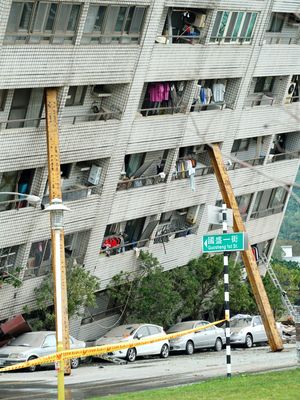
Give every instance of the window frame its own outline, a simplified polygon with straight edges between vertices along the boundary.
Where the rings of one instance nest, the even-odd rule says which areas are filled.
[[[131,39],[130,43],[137,44],[139,43],[142,36],[146,12],[148,7],[139,5],[131,4],[120,5],[110,4],[111,5],[95,3],[90,3],[88,11],[89,14],[90,7],[97,7],[97,16],[101,7],[105,7],[101,29],[96,31],[94,28],[92,32],[84,32],[86,23],[86,20],[83,31],[83,44],[92,44],[99,43],[101,44],[122,43],[122,39],[126,38]],[[139,25],[138,32],[132,32],[132,25],[135,20],[136,16],[141,8],[143,11]],[[121,8],[126,8],[124,17],[122,23],[121,29],[117,31],[116,27]],[[113,8],[118,9],[115,21],[110,21],[110,16],[112,13]],[[128,22],[128,17],[132,8],[134,8],[128,29],[125,28]],[[111,24],[109,27],[109,20]]]
[[[253,36],[254,30],[258,16],[259,12],[252,12],[236,10],[231,11],[229,10],[219,10],[217,12],[212,32],[216,32],[214,36],[210,36],[209,42],[218,44],[222,43],[228,44],[237,43],[241,44],[246,43],[251,43]],[[220,33],[223,23],[224,17],[227,17],[225,23],[224,29],[221,36]],[[218,15],[222,13],[217,28]],[[236,14],[235,22],[232,25],[232,20]],[[243,30],[245,30],[245,34],[242,38],[241,34]],[[227,36],[230,29],[231,33],[230,36]],[[250,15],[248,22],[247,19],[247,15]],[[253,19],[253,26],[251,23]],[[241,14],[243,16],[240,18]]]
[[[82,106],[84,103],[87,91],[88,86],[84,85],[79,85],[77,86],[70,86],[68,92],[67,97],[70,96],[71,96],[71,98],[69,99],[67,98],[65,103],[65,107],[71,107]],[[72,98],[72,94],[69,94],[71,88],[76,88],[74,94],[73,98]],[[75,101],[78,96],[79,87],[81,89],[81,93],[79,101]],[[68,102],[70,99],[72,103],[70,104],[68,104]]]
[[[0,89],[0,112],[4,111],[5,109],[6,102],[7,98],[8,90],[6,89]]]
[[[16,44],[61,44],[63,45],[74,44],[77,34],[80,18],[82,11],[83,3],[77,2],[43,1],[45,0],[27,1],[14,0],[11,5],[10,14],[14,4],[19,3],[23,5],[20,12],[19,10],[18,23],[15,25],[19,27],[24,7],[24,4],[29,3],[33,4],[29,21],[28,28],[25,30],[20,30],[20,27],[14,32],[7,30],[11,13],[9,16],[7,24],[3,43],[7,45]],[[56,31],[58,22],[61,17],[62,8],[66,6],[71,6],[69,11],[68,18],[65,22],[66,28],[64,32],[60,31]],[[39,9],[40,4],[47,4],[48,6],[44,11],[42,27],[41,31],[34,31],[34,28],[37,21],[36,19]],[[78,14],[75,22],[75,26],[74,30],[67,30],[70,20],[71,13],[74,6],[79,6]],[[52,4],[56,4],[57,6],[55,13],[51,31],[45,29],[47,25]],[[57,42],[61,39],[62,43]]]

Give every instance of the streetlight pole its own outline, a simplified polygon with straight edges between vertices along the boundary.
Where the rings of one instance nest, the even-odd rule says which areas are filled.
[[[51,231],[52,243],[52,262],[54,278],[55,290],[56,327],[57,351],[58,353],[64,350],[65,315],[67,311],[64,307],[65,303],[63,299],[64,290],[62,280],[62,272],[61,268],[62,264],[61,254],[61,249],[63,242],[61,239],[63,231],[63,212],[70,209],[62,204],[62,200],[56,198],[51,201],[51,205],[44,210],[50,212]],[[58,400],[65,400],[64,385],[64,377],[65,363],[62,357],[58,364]]]

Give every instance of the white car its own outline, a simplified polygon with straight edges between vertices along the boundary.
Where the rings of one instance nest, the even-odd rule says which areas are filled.
[[[103,336],[94,342],[94,346],[98,346],[119,343],[129,341],[136,339],[140,340],[158,337],[167,335],[161,326],[150,324],[128,324],[126,325],[121,325],[112,329]],[[109,353],[107,355],[118,358],[124,358],[130,362],[134,362],[137,356],[160,355],[161,358],[167,358],[169,355],[169,341],[167,339],[154,343],[134,347]]]
[[[225,337],[224,330],[215,326],[212,326],[203,330],[176,338],[170,340],[170,351],[185,351],[185,353],[189,355],[193,354],[195,349],[206,348],[213,348],[217,351],[221,351],[223,346],[225,343]],[[178,323],[173,326],[167,330],[167,334],[178,332],[202,326],[209,324],[209,322],[200,320],[202,321],[190,321]]]
[[[254,343],[263,343],[268,341],[268,339],[260,316],[256,315],[257,316],[243,315],[239,315],[230,319],[230,333],[231,331],[230,341],[232,345],[242,345],[248,348],[252,347]],[[276,323],[278,329],[280,334],[282,334],[280,324]]]
[[[12,340],[5,346],[0,349],[0,367],[4,367],[31,360],[52,354],[56,352],[56,335],[54,331],[39,331],[37,332],[31,332],[25,333]],[[70,336],[70,349],[80,349],[85,347],[85,342],[76,339]],[[80,361],[78,357],[71,360],[71,368],[78,368]],[[30,372],[34,372],[39,367],[35,366],[32,366],[27,368]]]

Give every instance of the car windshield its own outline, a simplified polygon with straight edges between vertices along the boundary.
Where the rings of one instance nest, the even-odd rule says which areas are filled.
[[[123,325],[114,328],[108,332],[104,335],[105,338],[110,337],[126,337],[132,335],[133,333],[137,328],[137,326],[129,325]]]
[[[11,340],[8,345],[9,346],[14,346],[33,347],[39,347],[41,344],[41,335],[37,334],[34,334],[26,333],[16,338]]]
[[[194,322],[182,322],[184,323],[179,323],[175,325],[168,329],[167,333],[171,333],[178,332],[190,329],[192,329],[194,325]]]
[[[249,326],[251,323],[251,318],[247,318],[245,319],[237,319],[230,321],[230,326],[233,328],[243,328]]]

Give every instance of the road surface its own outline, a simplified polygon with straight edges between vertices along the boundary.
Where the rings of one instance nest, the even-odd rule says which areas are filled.
[[[117,365],[106,362],[99,362],[92,365],[84,365],[73,371],[71,376],[65,378],[66,388],[66,400],[86,400],[94,396],[104,396],[111,394],[177,385],[195,382],[218,376],[226,376],[226,370],[225,351],[218,353],[211,351],[206,352],[202,351],[189,356],[181,355],[171,356],[167,359],[151,358],[138,360],[134,363],[130,363],[126,365]],[[56,372],[52,369],[46,369],[32,373],[26,372],[4,373],[0,375],[0,399],[11,400],[49,400],[56,399]],[[232,366],[233,374],[248,373],[288,368],[292,368],[297,365],[296,346],[289,343],[282,352],[276,353],[270,352],[268,347],[257,347],[250,349],[234,349],[232,353]]]

